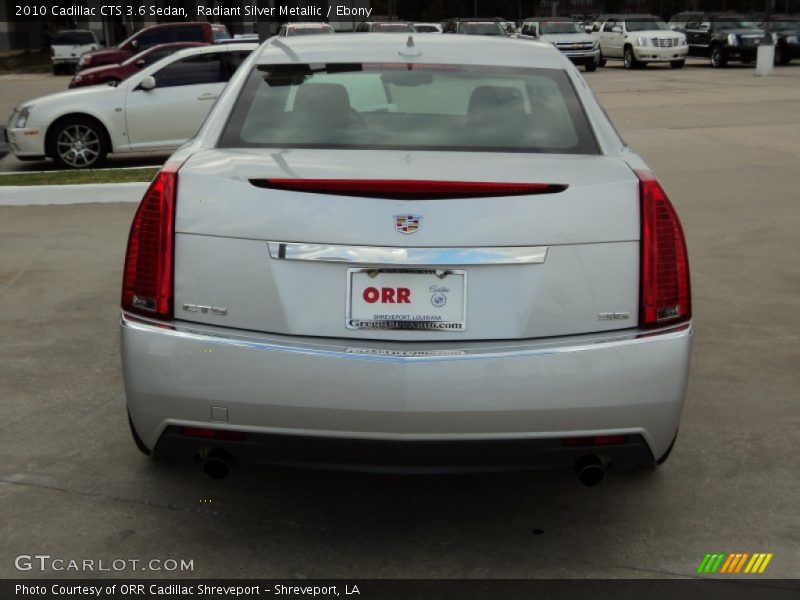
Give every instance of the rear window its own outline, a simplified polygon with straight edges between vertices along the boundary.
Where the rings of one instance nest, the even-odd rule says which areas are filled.
[[[579,100],[565,72],[560,70],[452,65],[402,64],[295,64],[259,65],[252,72],[234,108],[220,143],[224,147],[272,147],[524,152],[595,154],[599,151]]]
[[[479,35],[500,36],[504,36],[505,32],[500,24],[492,22],[486,23],[478,23],[470,22],[463,24],[463,32],[468,35]]]
[[[205,32],[202,26],[182,26],[175,29],[175,40],[178,42],[205,42]]]
[[[372,27],[373,32],[410,33],[414,33],[415,31],[412,25],[404,23],[375,23]]]
[[[581,24],[573,21],[543,21],[539,23],[539,27],[542,34],[565,34],[584,33],[584,30]]]
[[[290,26],[287,31],[288,36],[312,35],[323,34],[333,34],[333,29],[327,25],[319,25],[317,26]]]
[[[52,45],[88,45],[96,43],[96,39],[93,33],[81,31],[62,31],[54,35],[51,42]]]
[[[656,19],[633,19],[626,21],[627,30],[631,32],[653,30],[667,30],[669,29],[667,25],[664,21]]]

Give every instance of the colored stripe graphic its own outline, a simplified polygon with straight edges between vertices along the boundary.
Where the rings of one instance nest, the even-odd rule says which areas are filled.
[[[743,567],[749,555],[748,553],[744,553],[740,555],[741,557],[735,569],[734,573],[739,573]]]
[[[732,563],[734,558],[734,554],[729,554],[727,559],[724,563],[720,571],[720,573],[724,573],[729,572],[729,569]]]
[[[767,566],[773,557],[773,553],[756,553],[752,554],[739,552],[740,553],[710,553],[706,554],[697,568],[696,572],[704,574],[759,574],[764,573]]]
[[[706,572],[705,569],[711,557],[711,554],[706,554],[705,556],[698,567],[696,572],[698,573],[702,573]]]
[[[712,567],[710,572],[712,573],[712,574],[717,572],[717,571],[721,565],[726,555],[725,553],[720,553],[717,558]]]
[[[762,562],[758,572],[760,574],[764,572],[768,564],[771,560],[773,556],[773,554],[771,553],[767,553],[763,562]]]
[[[755,572],[758,567],[763,559],[764,555],[757,553],[752,556],[750,561],[744,571],[744,573],[748,573]]]

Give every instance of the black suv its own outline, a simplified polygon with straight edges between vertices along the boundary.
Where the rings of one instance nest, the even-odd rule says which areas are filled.
[[[780,65],[785,65],[794,59],[800,58],[800,17],[795,16],[791,17],[775,16],[770,23],[770,27],[776,40],[774,63]],[[764,22],[760,26],[764,27]]]
[[[687,23],[685,31],[690,56],[709,56],[711,66],[717,68],[723,68],[732,60],[736,60],[746,63],[752,62],[756,58],[757,48],[764,36],[764,31],[742,16],[726,14],[705,13],[693,22]]]

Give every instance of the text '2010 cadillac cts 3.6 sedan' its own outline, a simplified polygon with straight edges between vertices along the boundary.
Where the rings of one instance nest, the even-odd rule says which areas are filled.
[[[608,468],[652,467],[667,456],[676,436],[687,383],[691,338],[689,270],[681,223],[661,186],[642,160],[623,144],[576,68],[549,44],[490,38],[477,45],[461,36],[419,37],[404,35],[319,36],[267,41],[238,69],[196,138],[173,155],[151,184],[134,218],[127,250],[122,298],[122,356],[131,429],[141,450],[159,457],[203,460],[208,474],[224,476],[231,460],[398,470],[578,467],[585,483],[599,483]]]

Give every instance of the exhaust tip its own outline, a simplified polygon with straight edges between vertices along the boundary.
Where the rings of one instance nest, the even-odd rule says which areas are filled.
[[[590,455],[579,459],[576,463],[577,477],[579,482],[583,485],[589,487],[593,487],[602,483],[606,477],[606,469],[602,460],[596,455]]]
[[[229,456],[224,451],[214,448],[209,451],[206,458],[202,461],[202,469],[208,476],[214,479],[224,479],[230,474],[230,465],[231,461]]]

